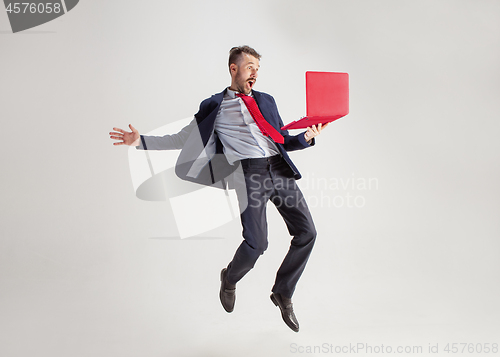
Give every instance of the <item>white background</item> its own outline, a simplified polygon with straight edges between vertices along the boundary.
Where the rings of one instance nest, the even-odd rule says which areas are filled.
[[[122,1],[84,1],[63,17],[32,29],[12,35],[6,12],[0,11],[1,226],[0,231],[0,354],[4,356],[295,356],[293,346],[368,344],[375,346],[422,346],[425,355],[430,345],[439,344],[440,356],[448,343],[499,343],[500,220],[500,119],[500,2],[495,0],[371,1]],[[137,200],[131,182],[126,148],[113,146],[107,134],[113,126],[126,127],[130,122],[143,133],[196,113],[200,101],[230,84],[226,58],[230,47],[244,44],[254,47],[263,55],[256,89],[274,95],[285,124],[305,114],[305,70],[349,72],[350,78],[350,114],[324,130],[314,148],[290,154],[304,177],[299,183],[308,199],[319,232],[316,246],[294,296],[294,307],[302,329],[297,335],[287,328],[268,296],[277,270],[290,242],[287,230],[275,209],[269,205],[270,245],[255,267],[238,285],[236,311],[227,315],[218,301],[219,271],[229,262],[242,237],[238,220],[187,241],[178,239],[172,212],[166,203]],[[378,182],[368,190],[312,186],[322,180],[370,180]],[[362,207],[335,206],[320,197],[362,196]]]

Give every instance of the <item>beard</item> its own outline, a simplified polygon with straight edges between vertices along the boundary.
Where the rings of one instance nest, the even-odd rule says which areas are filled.
[[[255,78],[249,78],[242,81],[238,84],[238,88],[237,88],[239,92],[245,94],[249,94],[255,84],[256,80]]]

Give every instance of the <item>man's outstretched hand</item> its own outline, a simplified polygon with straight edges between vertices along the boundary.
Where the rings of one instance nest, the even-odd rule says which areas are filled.
[[[118,142],[114,142],[113,145],[121,145],[138,146],[139,144],[140,139],[140,135],[137,129],[135,129],[130,123],[129,126],[130,130],[131,128],[131,132],[128,132],[123,130],[119,128],[114,127],[113,130],[116,132],[110,132],[110,138],[116,140],[121,140]]]
[[[327,127],[329,123],[327,123],[324,125],[321,124],[323,123],[319,123],[316,127],[316,125],[312,125],[312,126],[307,128],[307,130],[304,135],[306,141],[309,143],[312,139],[320,134],[322,130],[323,129]]]

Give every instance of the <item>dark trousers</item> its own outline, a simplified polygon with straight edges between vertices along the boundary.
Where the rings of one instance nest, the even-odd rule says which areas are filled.
[[[291,176],[291,170],[281,156],[277,155],[269,158],[247,159],[241,161],[246,189],[236,189],[240,203],[246,200],[246,208],[241,208],[241,221],[243,228],[243,239],[227,269],[227,279],[229,283],[235,284],[252,268],[259,257],[268,248],[267,230],[266,207],[268,200],[274,203],[286,223],[289,233],[293,236],[289,250],[278,271],[272,291],[286,297],[291,298],[297,283],[305,267],[315,242],[316,232],[311,215],[303,196],[295,181]]]

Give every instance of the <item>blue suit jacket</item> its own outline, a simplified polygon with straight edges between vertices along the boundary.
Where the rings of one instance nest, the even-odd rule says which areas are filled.
[[[176,165],[175,172],[181,179],[207,185],[212,185],[230,175],[238,166],[238,161],[233,166],[229,164],[225,157],[222,144],[214,131],[215,121],[226,90],[224,90],[203,101],[200,105],[199,111],[195,115],[195,119],[178,133],[161,137],[141,136],[141,145],[138,149],[160,150],[165,149],[182,149]],[[264,118],[284,136],[284,144],[276,144],[279,151],[291,169],[290,176],[296,179],[300,179],[301,175],[289,157],[287,151],[303,149],[314,145],[314,137],[310,145],[306,142],[303,131],[297,135],[289,135],[288,130],[281,130],[283,124],[273,97],[265,93],[253,91],[253,95]],[[204,149],[215,154],[207,156],[200,169],[193,175],[193,167],[203,154]],[[209,146],[215,145],[215,150]]]

